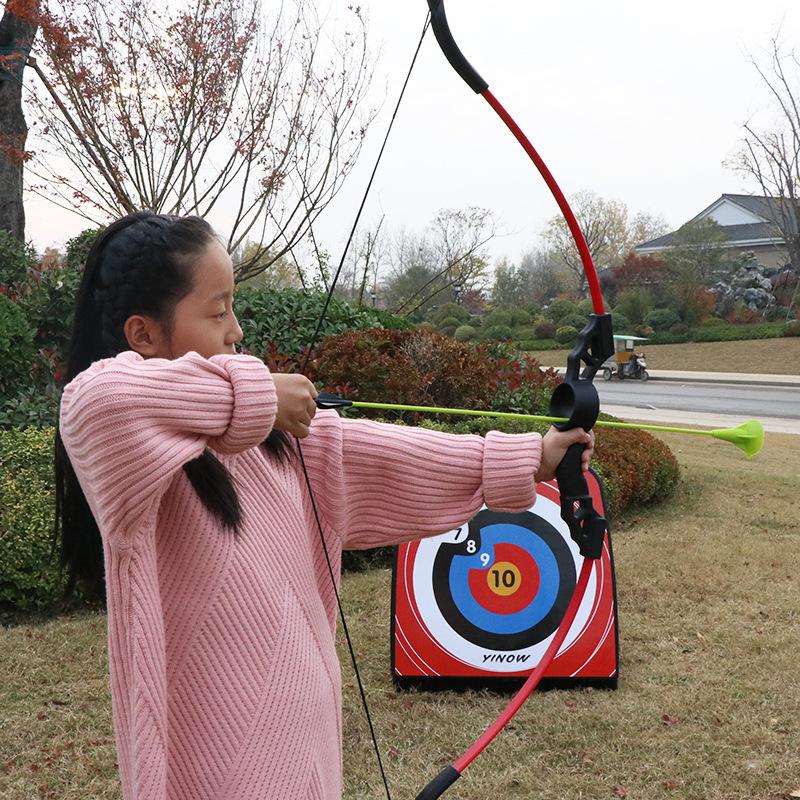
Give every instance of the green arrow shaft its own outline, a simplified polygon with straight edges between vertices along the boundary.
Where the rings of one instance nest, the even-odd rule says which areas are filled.
[[[477,410],[379,403],[352,401],[352,407],[380,410],[389,410],[474,416],[549,422],[567,422],[566,418],[541,415],[535,415],[507,412]],[[638,430],[648,430],[712,436],[712,431],[633,423],[617,422],[598,420],[594,425],[603,427]]]

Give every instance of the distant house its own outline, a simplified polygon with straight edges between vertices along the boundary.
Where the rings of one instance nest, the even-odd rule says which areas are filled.
[[[781,200],[772,197],[732,194],[724,194],[686,224],[693,223],[708,219],[714,220],[720,225],[728,240],[725,246],[726,257],[734,258],[745,251],[753,252],[760,264],[772,267],[781,267],[789,262],[789,255],[783,238],[775,222]],[[676,231],[638,245],[634,248],[636,253],[644,255],[655,255],[671,249]]]

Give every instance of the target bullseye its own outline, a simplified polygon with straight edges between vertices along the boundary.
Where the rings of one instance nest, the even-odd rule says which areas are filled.
[[[522,577],[519,569],[514,564],[505,561],[501,561],[494,564],[492,568],[487,572],[486,579],[490,590],[496,594],[505,597],[516,593],[519,589],[522,581]]]

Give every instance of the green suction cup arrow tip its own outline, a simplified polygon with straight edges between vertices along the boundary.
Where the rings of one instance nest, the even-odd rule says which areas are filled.
[[[762,424],[758,420],[752,419],[732,428],[712,430],[710,434],[714,437],[734,444],[742,450],[748,457],[752,457],[760,451],[763,445],[765,436]]]

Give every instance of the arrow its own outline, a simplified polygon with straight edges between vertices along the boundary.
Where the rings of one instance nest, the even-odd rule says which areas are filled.
[[[750,419],[735,427],[710,430],[597,420],[595,425],[609,428],[656,431],[707,436],[733,444],[744,452],[749,458],[757,454],[762,448],[765,436],[763,426],[758,420]],[[557,423],[568,421],[563,417],[492,411],[408,405],[355,401],[322,392],[315,400],[319,409],[345,408],[349,407],[376,410],[409,411],[415,412],[473,416]]]

